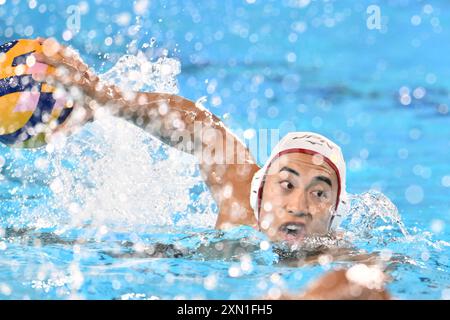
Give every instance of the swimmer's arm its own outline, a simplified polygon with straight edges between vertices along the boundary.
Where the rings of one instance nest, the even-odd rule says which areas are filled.
[[[124,96],[110,101],[116,102],[113,109],[116,114],[132,122],[158,138],[165,143],[178,149],[196,156],[199,162],[201,173],[219,207],[219,215],[215,227],[221,229],[236,225],[247,225],[256,226],[256,220],[249,202],[251,181],[254,173],[259,169],[246,146],[233,134],[228,130],[220,119],[200,105],[179,96],[160,93],[136,93],[136,96],[127,102],[123,102]]]
[[[100,106],[105,106],[117,115],[134,123],[138,126],[149,132],[167,144],[194,155],[198,158],[202,175],[219,207],[219,214],[216,225],[217,229],[229,226],[242,224],[256,226],[256,221],[249,202],[251,181],[254,173],[259,169],[245,145],[227,129],[221,120],[202,106],[179,96],[161,93],[123,92],[116,87],[112,85],[102,83],[98,77],[81,59],[75,52],[51,40],[50,47],[57,47],[51,55],[35,54],[37,61],[56,67],[63,72],[58,72],[53,76],[56,81],[63,84],[66,88],[79,87],[85,96],[85,102],[79,110],[80,117],[73,116],[64,129],[69,132],[73,127],[78,127],[91,120]],[[203,136],[201,138],[196,128],[202,127]],[[50,40],[37,39],[43,43]]]
[[[349,270],[335,270],[327,273],[312,283],[305,292],[299,293],[282,293],[281,295],[271,296],[270,295],[264,298],[271,300],[275,299],[282,300],[388,300],[393,299],[385,288],[386,280],[383,274],[380,274],[380,278],[370,284],[364,283],[363,279],[354,278]]]

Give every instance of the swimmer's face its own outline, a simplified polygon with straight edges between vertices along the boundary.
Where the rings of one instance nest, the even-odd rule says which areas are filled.
[[[328,226],[337,200],[338,186],[338,180],[335,172],[323,159],[320,155],[312,155],[300,153],[289,153],[281,156],[272,163],[266,176],[261,203],[259,226],[269,236],[272,241],[286,242],[290,245],[300,244],[305,237],[313,235],[325,235],[328,231]]]

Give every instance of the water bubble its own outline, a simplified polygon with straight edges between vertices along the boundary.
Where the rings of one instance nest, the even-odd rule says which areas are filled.
[[[439,26],[440,22],[440,21],[438,17],[433,17],[430,21],[431,25],[435,28],[441,27]]]
[[[426,262],[427,261],[430,259],[430,254],[428,250],[424,250],[421,254],[421,259]]]
[[[114,17],[114,22],[118,25],[124,27],[124,26],[128,26],[131,20],[131,16],[130,13],[126,12],[123,12],[115,16]]]
[[[424,4],[423,11],[426,14],[431,14],[433,12],[433,8],[432,5],[428,4],[426,4],[425,6]]]
[[[449,108],[447,104],[439,104],[438,108],[437,108],[439,113],[444,115],[448,114],[449,110]]]
[[[54,179],[50,185],[50,188],[53,192],[57,194],[61,193],[64,189],[64,186],[62,182],[59,178]]]
[[[418,176],[420,176],[426,179],[428,179],[431,177],[432,171],[429,167],[427,167],[420,165],[415,165],[413,168],[413,173]]]
[[[422,134],[421,130],[414,128],[416,129],[411,129],[409,132],[409,134],[410,138],[414,140],[418,140],[421,136]]]
[[[233,188],[231,184],[227,184],[224,188],[222,194],[223,192],[223,197],[226,199],[228,199],[232,197],[233,192]]]
[[[251,255],[243,255],[240,260],[241,260],[241,270],[247,273],[251,272],[253,270],[253,266],[252,259],[250,256]]]
[[[98,234],[99,236],[103,236],[108,233],[108,227],[104,225],[103,225],[101,226],[100,226],[98,230]]]
[[[367,159],[369,155],[369,151],[368,150],[364,148],[365,149],[361,149],[359,154],[361,158],[361,159],[365,160]]]
[[[378,289],[382,287],[384,280],[384,275],[382,271],[376,266],[369,266],[362,264],[357,264],[351,267],[346,273],[346,276],[349,280],[362,286],[364,286],[370,289]]]
[[[228,273],[230,277],[239,277],[241,274],[241,268],[240,270],[239,266],[233,265],[228,269]]]
[[[269,249],[270,247],[270,243],[267,241],[261,241],[260,246],[261,250],[264,250],[265,251]]]
[[[408,95],[401,95],[400,98],[400,102],[401,104],[406,106],[410,104],[411,102],[411,97]]]
[[[41,4],[38,9],[38,10],[41,14],[46,12],[47,10],[47,6],[45,4]]]
[[[333,260],[332,256],[327,254],[323,254],[319,256],[318,261],[321,266],[324,267],[328,266]]]
[[[288,39],[289,42],[294,43],[298,40],[298,35],[295,33],[293,32],[289,34]]]
[[[268,294],[270,298],[275,300],[280,298],[282,293],[280,289],[277,287],[271,287],[273,288],[269,289]]]
[[[271,282],[274,284],[280,284],[282,280],[281,276],[277,273],[273,273],[270,277]]]
[[[33,35],[34,31],[34,30],[33,26],[30,25],[28,26],[24,29],[24,35],[27,37],[31,37]]]
[[[73,34],[72,31],[68,30],[65,30],[63,33],[62,37],[64,41],[69,41],[73,38]]]
[[[37,1],[35,0],[29,0],[28,5],[30,9],[32,9],[36,8],[37,4]]]
[[[293,52],[289,52],[286,56],[286,60],[290,63],[294,63],[296,61],[297,57],[295,53]]]
[[[324,158],[323,156],[319,154],[315,154],[314,156],[313,154],[312,160],[313,164],[319,166],[321,166],[324,162]]]
[[[133,9],[134,9],[134,13],[137,15],[144,15],[147,11],[149,5],[149,1],[147,0],[138,0],[136,1],[135,1]]]
[[[426,92],[425,88],[421,87],[416,88],[413,92],[413,96],[417,99],[421,99],[425,96]]]
[[[217,286],[217,281],[218,279],[216,275],[208,275],[204,280],[203,284],[206,290],[214,290]]]
[[[306,7],[310,4],[311,0],[289,0],[288,3],[289,6],[296,8],[302,8]]]
[[[437,77],[436,75],[432,73],[429,73],[427,74],[425,79],[428,84],[433,84],[437,81]]]
[[[450,300],[450,288],[445,288],[447,289],[442,290],[441,299],[444,300]]]
[[[253,129],[247,129],[246,131],[245,129],[243,136],[244,134],[244,138],[249,140],[254,138],[256,134],[256,131]]]
[[[36,169],[43,171],[43,170],[47,169],[47,168],[49,164],[49,160],[43,157],[39,157],[34,161],[34,165]],[[1,159],[0,161],[0,168],[1,166]]]
[[[269,99],[273,98],[274,97],[274,93],[273,89],[269,88],[267,88],[264,93],[265,97]]]
[[[441,184],[445,187],[450,187],[450,175],[446,175],[444,176],[443,176],[441,180]],[[0,166],[1,168],[1,164]]]
[[[408,154],[409,154],[408,150],[404,148],[402,148],[398,150],[398,155],[400,159],[406,159],[408,158]]]
[[[211,103],[213,107],[217,107],[221,105],[222,103],[222,98],[219,96],[216,95],[212,97],[211,102]]]
[[[5,283],[0,283],[0,293],[1,293],[6,296],[7,296],[11,295],[12,291],[12,289]]]
[[[432,232],[436,233],[440,233],[444,230],[445,226],[445,222],[439,219],[434,219],[431,221],[431,225],[430,227],[432,231]]]
[[[268,286],[267,282],[263,280],[262,280],[260,281],[259,281],[257,285],[258,289],[262,290],[266,290]]]
[[[421,17],[417,15],[415,15],[411,17],[411,24],[415,26],[416,26],[420,25],[421,21]]]
[[[417,185],[412,185],[408,187],[405,192],[405,197],[408,202],[412,204],[417,204],[421,203],[424,197],[424,193],[422,187]]]
[[[361,169],[362,167],[362,163],[361,159],[357,158],[351,158],[348,165],[349,170],[353,171],[357,171]]]
[[[253,42],[253,44],[258,42],[259,38],[258,34],[254,33],[249,36],[249,40],[252,44]]]
[[[271,107],[269,107],[269,110],[268,108],[267,113],[270,118],[274,118],[277,117],[278,113],[279,113],[279,109],[277,107],[273,106]]]
[[[405,95],[409,95],[410,93],[410,89],[408,87],[404,86],[402,86],[399,90],[399,95],[401,96]]]
[[[106,46],[111,46],[113,42],[113,39],[110,37],[106,37],[108,38],[105,38],[104,42]]]

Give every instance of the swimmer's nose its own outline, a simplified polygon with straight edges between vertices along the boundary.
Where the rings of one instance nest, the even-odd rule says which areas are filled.
[[[289,214],[295,217],[301,218],[305,218],[309,220],[312,220],[313,216],[309,213],[306,197],[304,193],[294,195],[292,195],[291,199],[290,199],[286,209]]]

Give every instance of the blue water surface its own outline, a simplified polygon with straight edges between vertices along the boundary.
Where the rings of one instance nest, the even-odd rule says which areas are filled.
[[[109,70],[122,55],[142,52],[154,60],[166,49],[170,57],[181,61],[181,73],[177,76],[179,94],[193,100],[207,96],[205,105],[242,138],[245,132],[278,129],[281,135],[293,130],[316,131],[341,144],[348,165],[347,182],[348,193],[359,195],[369,191],[386,195],[397,207],[407,232],[406,237],[396,223],[379,220],[362,233],[350,217],[344,224],[357,249],[392,257],[387,269],[392,279],[387,288],[398,299],[450,299],[450,293],[450,188],[450,128],[449,124],[450,70],[447,56],[450,51],[450,4],[446,1],[395,0],[363,1],[255,0],[211,1],[40,1],[2,0],[0,4],[0,43],[19,38],[53,37],[79,50],[83,58],[100,74]],[[223,234],[212,229],[216,208],[194,165],[185,169],[148,135],[117,120],[111,120],[90,124],[58,150],[16,150],[0,145],[0,299],[175,299],[237,299],[254,298],[286,289],[298,291],[329,268],[352,263],[338,262],[297,267],[282,265],[273,249],[262,250],[259,244],[267,238],[246,227]],[[257,247],[247,253],[225,258],[202,252],[200,248],[213,246],[220,240],[240,241]],[[380,29],[368,29],[366,8],[377,4],[381,13]],[[78,5],[81,14],[79,30],[67,34],[72,5]],[[188,219],[194,214],[207,220]],[[170,174],[177,174],[179,180],[171,181]],[[265,156],[255,155],[261,165]],[[162,168],[169,173],[157,174]]]

